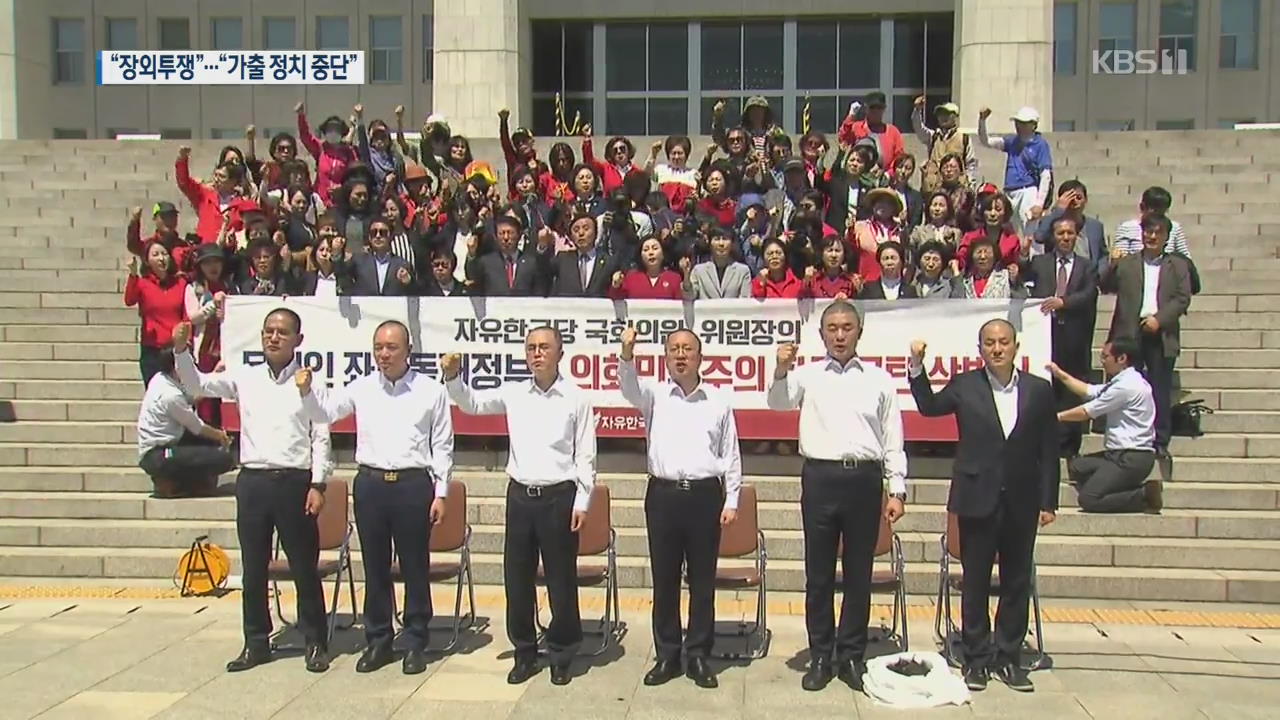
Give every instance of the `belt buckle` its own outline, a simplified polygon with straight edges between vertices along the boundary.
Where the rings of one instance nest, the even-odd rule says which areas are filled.
[[[543,488],[540,486],[525,485],[525,489],[527,496],[532,497],[541,497],[543,493]]]
[[[856,458],[842,458],[840,462],[843,469],[856,469],[861,461]]]
[[[679,479],[675,481],[675,482],[678,489],[684,491],[688,491],[692,489],[692,482],[688,479]]]
[[[390,483],[394,483],[398,481],[398,471],[385,471],[383,475],[384,481]]]

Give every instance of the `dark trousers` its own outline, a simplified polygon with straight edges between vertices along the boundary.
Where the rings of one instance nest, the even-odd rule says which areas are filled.
[[[152,448],[143,455],[138,464],[152,478],[162,477],[181,483],[203,479],[225,473],[235,466],[236,459],[232,453],[216,444],[188,433],[175,444]]]
[[[1060,325],[1056,321],[1052,327],[1052,361],[1069,375],[1087,382],[1091,373],[1090,345],[1071,341],[1082,333],[1068,333],[1066,325]],[[1060,454],[1066,458],[1078,455],[1081,447],[1084,425],[1078,422],[1068,423],[1059,423],[1059,440]],[[1079,397],[1066,388],[1060,381],[1054,379],[1052,385],[1054,393],[1056,409],[1060,411],[1073,408],[1080,404]],[[1082,337],[1091,337],[1091,332]]]
[[[1155,445],[1160,448],[1168,448],[1171,436],[1171,404],[1173,385],[1173,374],[1176,357],[1166,357],[1162,335],[1158,333],[1148,333],[1144,331],[1140,333],[1140,343],[1139,362],[1134,365],[1144,376],[1152,388],[1156,411],[1155,438]]]
[[[566,664],[576,655],[582,639],[577,580],[577,558],[579,535],[570,530],[576,489],[576,483],[567,482],[544,488],[539,495],[531,496],[525,486],[513,481],[508,486],[504,551],[504,581],[507,609],[508,636],[513,644],[517,663],[536,659],[537,639],[534,622],[537,566],[541,560],[552,616],[546,635],[547,647],[552,664]]]
[[[356,475],[353,488],[354,512],[362,552],[365,581],[364,609],[366,638],[369,644],[393,641],[394,588],[391,572],[393,542],[405,588],[405,598],[403,619],[405,644],[411,649],[424,649],[428,641],[428,629],[433,613],[428,574],[430,530],[429,508],[434,499],[434,482],[425,468],[398,471],[392,483],[384,472],[361,466]]]
[[[1073,458],[1068,464],[1068,473],[1072,482],[1076,484],[1079,505],[1085,512],[1108,513],[1140,512],[1146,508],[1143,484],[1153,468],[1155,461],[1154,452],[1146,450],[1111,450]]]
[[[1038,507],[1012,507],[1006,493],[1002,493],[994,514],[986,517],[959,517],[959,534],[963,575],[962,602],[962,635],[966,665],[980,667],[1020,662],[1021,647],[1027,632],[1034,547],[1038,522]],[[998,554],[1000,586],[994,646],[992,642],[989,612],[992,567]]]
[[[874,551],[879,532],[883,487],[882,466],[877,463],[866,463],[854,468],[844,468],[840,464],[806,460],[803,466],[801,505],[805,555],[806,624],[811,658],[835,658],[839,660],[862,660],[867,644]],[[843,537],[843,598],[838,631],[834,619],[835,566],[838,548]]]
[[[682,486],[672,482],[650,478],[645,498],[645,511],[653,584],[652,619],[656,657],[660,660],[679,662],[682,648],[688,657],[709,657],[714,641],[715,605],[715,577],[721,530],[719,519],[724,503],[724,493],[718,477],[691,481]],[[688,631],[682,640],[680,597],[682,569],[686,566],[690,597]]]
[[[236,487],[236,521],[243,568],[242,610],[245,640],[247,645],[266,646],[273,629],[268,607],[267,568],[273,552],[273,530],[278,533],[296,587],[298,627],[309,643],[326,644],[327,629],[323,590],[317,569],[318,555],[318,529],[315,517],[305,514],[305,503],[311,480],[311,470],[257,470],[245,468],[239,472]]]
[[[152,347],[140,345],[139,366],[140,372],[144,388],[148,385],[153,376],[157,374],[161,371],[159,357],[161,353],[161,348]]]

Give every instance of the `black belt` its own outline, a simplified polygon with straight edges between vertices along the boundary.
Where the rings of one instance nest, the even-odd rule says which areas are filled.
[[[805,462],[821,466],[832,467],[837,467],[849,470],[854,470],[872,468],[882,468],[882,461],[877,459],[864,459],[848,458],[837,460],[806,458]]]
[[[430,471],[426,468],[406,468],[394,470],[385,470],[361,464],[358,471],[372,475],[385,482],[391,483],[398,482],[400,475],[425,475],[430,479]]]
[[[240,470],[260,474],[277,476],[279,475],[293,473],[300,473],[304,472],[310,474],[311,468],[255,468],[242,466]]]
[[[576,488],[576,482],[571,480],[543,485],[530,485],[524,484],[512,479],[510,484],[521,494],[531,498],[538,498],[548,494],[554,494],[572,488]]]
[[[718,488],[721,484],[721,478],[717,477],[711,477],[687,479],[670,479],[662,478],[650,475],[648,480],[662,486],[669,487],[684,491],[689,491],[697,487],[705,485],[714,485]]]

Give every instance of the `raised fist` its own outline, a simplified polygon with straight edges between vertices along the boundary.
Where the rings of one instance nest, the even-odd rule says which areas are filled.
[[[130,211],[130,218],[131,222],[139,222],[141,218],[142,208],[134,206]]]
[[[629,326],[622,331],[621,338],[621,354],[623,358],[628,360],[632,358],[637,340],[637,332],[634,327]]]
[[[915,98],[913,102],[913,106],[917,108],[925,107],[926,100],[924,95],[920,95]]]
[[[364,108],[362,104],[358,103],[353,106],[353,111],[357,117],[362,116]]]
[[[191,153],[191,146],[184,145],[179,147],[178,154],[178,158],[181,160],[185,160],[189,158]]]
[[[413,279],[407,268],[402,266],[397,270],[396,277],[400,284],[405,285],[409,285]]]
[[[678,265],[682,274],[687,277],[693,267],[691,258],[687,256],[679,258]]]
[[[724,99],[719,99],[714,103],[713,108],[713,114],[718,115],[722,115],[726,107],[726,103]]]
[[[922,363],[924,358],[927,347],[927,342],[917,339],[911,342],[910,349],[911,357],[916,361]]]
[[[583,125],[581,131],[583,138],[590,138],[593,134],[592,130],[593,130],[592,126],[589,122],[588,124]]]
[[[284,247],[287,241],[285,233],[281,230],[276,230],[273,234],[272,239],[274,244],[278,247]]]
[[[405,111],[405,107],[401,104],[396,106],[393,111],[393,114],[398,117],[402,117]]]
[[[1119,260],[1126,256],[1124,249],[1117,245],[1112,247],[1110,254],[1110,258],[1113,260]]]
[[[172,335],[173,352],[183,352],[187,347],[191,337],[192,327],[189,322],[184,321],[175,326]]]
[[[346,238],[340,235],[333,237],[330,241],[330,253],[332,259],[339,260],[345,256],[345,246]]]
[[[980,110],[979,114],[979,118],[983,120],[987,119],[992,113],[992,111],[989,107],[985,107]]]
[[[798,348],[796,344],[792,342],[788,342],[780,345],[777,352],[777,367],[776,372],[782,374],[789,372],[794,368],[798,352]]]
[[[811,280],[817,275],[817,269],[813,266],[809,266],[805,269],[804,278],[806,281]]]
[[[498,116],[500,120],[507,120],[510,115],[510,110],[506,108],[503,108],[498,111]]]
[[[474,257],[478,254],[479,238],[474,233],[467,238],[467,253],[469,257]]]
[[[652,143],[651,148],[651,154],[656,157],[663,148],[665,141],[659,140]]]
[[[295,372],[294,379],[300,395],[305,396],[311,392],[312,378],[312,371],[310,368],[302,367]]]
[[[246,137],[252,138],[256,136],[256,125],[251,124],[246,127],[245,131]]]
[[[458,377],[461,371],[462,356],[457,353],[449,353],[442,356],[440,362],[441,372],[444,380],[448,381]]]
[[[612,286],[615,288],[621,288],[624,278],[624,274],[620,271],[615,271],[612,277]]]
[[[303,114],[305,110],[304,103],[300,101],[295,104],[294,109],[295,114]]]

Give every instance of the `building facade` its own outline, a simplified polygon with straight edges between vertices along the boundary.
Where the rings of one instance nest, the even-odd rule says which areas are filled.
[[[253,123],[261,136],[294,127],[292,105],[303,100],[316,116],[347,115],[353,103],[364,103],[367,117],[390,118],[395,105],[404,104],[413,130],[432,109],[448,115],[456,132],[482,137],[495,135],[497,109],[510,107],[515,122],[543,135],[566,133],[589,121],[597,134],[655,135],[707,132],[712,104],[723,99],[734,117],[746,97],[768,97],[778,122],[788,129],[833,130],[853,100],[877,88],[887,93],[892,121],[907,129],[912,99],[924,93],[932,104],[953,99],[962,105],[964,127],[974,126],[978,108],[993,107],[993,128],[1007,127],[1007,115],[1024,103],[1040,108],[1045,130],[1185,129],[1280,120],[1280,58],[1271,51],[1280,35],[1280,0],[804,0],[784,4],[763,0],[650,0],[642,16],[621,4],[590,0],[0,0],[0,137],[108,138],[127,133],[157,133],[166,138],[237,138]],[[365,49],[367,80],[362,86],[101,87],[94,84],[96,52],[117,49]],[[1141,61],[1161,53],[1184,61],[1170,73],[1158,63],[1153,74]]]

